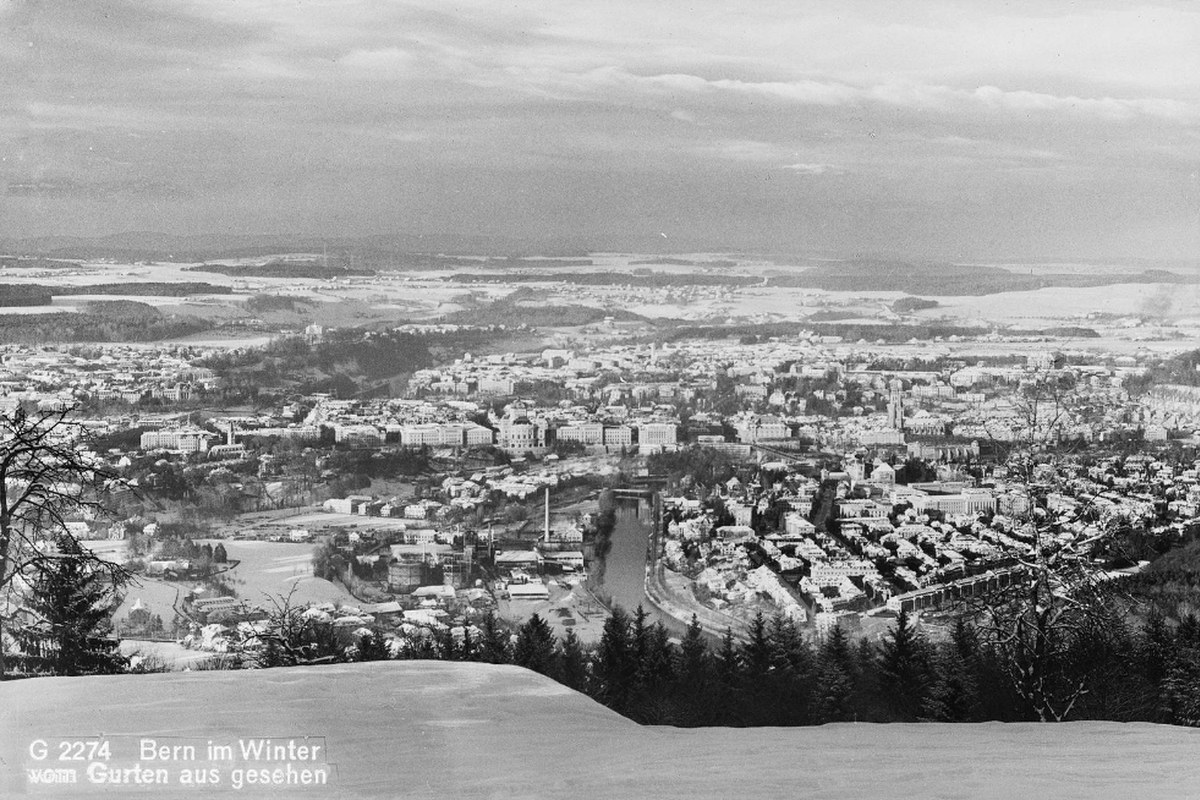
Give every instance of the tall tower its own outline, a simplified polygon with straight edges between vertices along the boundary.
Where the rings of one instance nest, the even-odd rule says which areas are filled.
[[[902,397],[900,387],[894,383],[891,387],[889,395],[888,410],[888,423],[891,428],[897,430],[903,430],[904,414]]]

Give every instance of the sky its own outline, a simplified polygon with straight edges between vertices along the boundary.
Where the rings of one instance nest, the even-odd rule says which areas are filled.
[[[158,0],[0,0],[0,92],[0,237],[122,233],[355,235],[429,233],[508,236],[534,241],[573,237],[607,244],[651,236],[690,249],[897,255],[962,259],[1200,258],[1200,4],[1193,2],[802,2],[554,1],[550,2]]]

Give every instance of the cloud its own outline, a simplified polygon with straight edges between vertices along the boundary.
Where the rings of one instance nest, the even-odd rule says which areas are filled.
[[[841,168],[831,164],[819,163],[795,163],[786,165],[782,168],[799,174],[808,175],[837,174],[844,172]]]
[[[70,198],[101,199],[133,194],[143,197],[155,197],[160,199],[183,200],[194,199],[196,195],[193,189],[165,181],[128,177],[106,180],[76,180],[69,177],[33,178],[8,180],[4,182],[4,194],[9,197],[39,199]]]
[[[785,146],[763,141],[743,139],[739,140],[723,140],[693,144],[688,149],[692,152],[701,156],[712,157],[733,161],[760,164],[769,164],[789,155],[794,155]]]
[[[1163,98],[1127,98],[1062,96],[1026,90],[1006,91],[994,86],[980,86],[970,93],[970,98],[985,107],[996,110],[1021,113],[1051,113],[1060,112],[1084,114],[1118,120],[1130,119],[1136,116],[1154,117],[1170,121],[1188,123],[1200,120],[1200,107],[1195,103]]]
[[[394,46],[380,49],[360,50],[354,50],[339,59],[343,66],[362,70],[366,72],[381,72],[388,73],[410,69],[417,61],[417,57],[409,51]]]
[[[164,125],[187,124],[191,122],[191,117],[176,115],[137,104],[125,107],[95,103],[60,103],[30,102],[25,107],[27,125],[35,129],[40,128],[58,130],[72,129],[77,130],[117,129],[129,132],[160,128]]]
[[[1183,123],[1200,122],[1200,103],[1166,98],[1084,97],[1023,90],[1005,90],[992,85],[964,88],[941,85],[897,82],[866,86],[854,86],[843,82],[812,80],[754,82],[727,78],[713,79],[682,73],[638,75],[610,65],[573,76],[525,75],[531,83],[543,83],[546,88],[575,88],[581,97],[593,89],[616,89],[676,98],[682,94],[698,96],[726,94],[760,98],[807,106],[856,106],[882,105],[945,113],[996,112],[1014,114],[1068,114],[1123,120],[1141,116]]]
[[[1134,197],[1147,197],[1139,230],[1160,230],[1194,218],[1194,173],[1200,169],[1200,9],[1169,1],[1054,7],[1032,2],[950,4],[925,0],[893,6],[865,0],[768,0],[752,6],[564,0],[501,5],[485,0],[281,4],[275,0],[185,0],[170,5],[117,0],[0,2],[0,59],[10,80],[0,82],[0,147],[23,172],[5,222],[33,229],[93,218],[144,230],[160,219],[196,227],[216,219],[266,229],[277,220],[349,221],[362,226],[490,224],[568,231],[636,223],[653,212],[659,225],[686,219],[702,232],[725,225],[747,238],[778,215],[839,209],[856,224],[821,223],[848,241],[866,229],[946,236],[949,218],[994,242],[1089,242],[1083,228],[1108,234]],[[65,197],[117,200],[53,214],[18,209],[34,195],[45,205]],[[1005,220],[1026,207],[1039,209],[1024,229]],[[200,187],[195,196],[175,202],[170,186]],[[834,180],[778,180],[783,174],[844,177]],[[1170,240],[1193,242],[1185,230]]]

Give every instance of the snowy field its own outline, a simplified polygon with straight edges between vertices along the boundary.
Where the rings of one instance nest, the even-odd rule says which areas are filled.
[[[54,313],[76,313],[79,309],[73,305],[41,305],[37,306],[22,306],[0,307],[0,313],[7,315],[36,315]]]
[[[253,604],[268,603],[267,597],[285,596],[296,586],[293,602],[300,605],[311,603],[340,603],[354,605],[359,603],[345,589],[324,579],[313,577],[311,561],[314,545],[261,541],[205,540],[214,545],[219,541],[225,546],[229,559],[241,561],[236,567],[224,575],[241,596]]]
[[[114,620],[123,621],[138,601],[147,609],[150,614],[160,616],[168,630],[174,615],[174,605],[184,592],[192,588],[192,584],[185,582],[169,582],[139,574],[135,580],[124,589],[124,596],[114,615]]]
[[[422,798],[664,798],[906,798],[1194,798],[1200,785],[1200,730],[1141,724],[1096,723],[1050,724],[901,725],[839,724],[798,729],[678,729],[637,726],[585,697],[536,674],[514,667],[417,661],[237,672],[198,672],[135,676],[30,679],[0,685],[0,795],[69,797]],[[167,786],[89,785],[86,762],[34,762],[38,739],[56,756],[60,740],[103,735],[110,742],[110,767],[130,767],[137,762],[142,739],[196,748],[194,761],[142,759],[142,765],[163,769]],[[204,746],[262,737],[306,743],[322,747],[306,759],[267,763],[209,759]],[[326,785],[261,786],[232,787],[234,772],[248,765],[326,770]],[[78,770],[79,783],[56,790],[30,785],[27,770],[45,763]],[[205,789],[178,785],[181,769],[217,769],[221,783]]]
[[[194,668],[197,663],[206,661],[213,657],[213,653],[206,651],[189,649],[176,642],[149,641],[145,640],[125,639],[120,642],[120,653],[127,657],[142,657],[157,658],[174,670],[181,670]]]
[[[174,616],[173,607],[180,592],[189,589],[191,584],[183,582],[169,582],[140,573],[123,589],[124,596],[114,615],[115,619],[119,621],[127,617],[134,604],[139,601],[148,609],[149,613],[159,615],[168,627]],[[124,540],[84,540],[83,544],[104,560],[119,564],[125,563],[127,557],[128,542]]]
[[[322,578],[313,577],[311,562],[314,545],[279,542],[212,539],[197,542],[224,545],[230,560],[239,560],[239,565],[224,573],[224,577],[242,598],[255,605],[269,604],[269,599],[288,595],[294,585],[293,602],[300,605],[327,603],[355,605],[359,602],[342,587]],[[140,574],[127,588],[115,616],[119,620],[125,618],[138,600],[153,614],[159,614],[168,625],[174,616],[173,607],[179,594],[187,591],[199,582],[175,581],[170,582]],[[99,540],[83,542],[103,558],[119,563],[124,561],[126,542],[119,540]]]
[[[422,520],[408,520],[400,518],[374,517],[355,514],[344,514],[320,511],[289,517],[283,517],[264,524],[266,526],[311,529],[325,529],[333,527],[352,528],[362,530],[385,530],[402,531],[410,527],[426,527],[430,524]]]
[[[186,269],[184,264],[116,264],[90,262],[68,271],[10,271],[9,282],[51,285],[122,282],[206,282],[235,289],[237,294],[188,298],[132,296],[126,298],[159,306],[165,311],[192,314],[217,320],[244,313],[243,304],[250,295],[260,293],[291,297],[311,304],[302,316],[330,326],[359,325],[369,320],[394,322],[437,316],[461,309],[466,298],[495,299],[532,285],[524,283],[464,284],[446,280],[455,272],[486,272],[501,276],[504,271],[481,262],[454,270],[428,270],[387,273],[345,281],[234,276]],[[1088,315],[1100,314],[1170,321],[1193,317],[1200,297],[1200,284],[1126,284],[1085,288],[1061,287],[977,296],[922,295],[939,302],[939,307],[912,314],[911,320],[981,326],[1048,327],[1065,324],[1089,325]],[[607,308],[612,303],[647,317],[697,320],[800,321],[817,312],[834,312],[885,323],[890,317],[887,307],[906,293],[890,291],[828,291],[816,289],[750,286],[727,292],[706,286],[694,293],[677,290],[630,293],[619,287],[557,286],[559,301]],[[653,263],[640,267],[663,273],[726,272],[731,270],[752,275],[789,269],[737,256],[738,268],[710,268]],[[239,347],[263,345],[273,337],[224,336],[206,332],[172,341],[206,347]],[[1108,265],[1040,264],[1008,266],[1016,272],[1138,272],[1141,268]],[[74,312],[85,300],[117,300],[118,295],[60,297],[52,307],[2,309],[6,313]],[[627,270],[646,256],[604,253],[591,255],[595,263],[588,271]],[[1116,331],[1117,337],[1131,342],[1145,337],[1143,331]],[[719,254],[682,254],[702,263],[723,257]],[[553,260],[544,262],[548,274],[563,271]]]

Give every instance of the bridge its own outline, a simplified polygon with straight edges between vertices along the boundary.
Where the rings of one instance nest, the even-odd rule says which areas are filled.
[[[800,452],[768,445],[758,442],[748,444],[751,450],[757,453],[759,463],[768,460],[776,460],[788,463],[797,463],[811,460],[812,454],[808,452]]]
[[[613,495],[618,500],[644,500],[648,502],[652,501],[656,491],[655,489],[649,488],[626,487],[613,489]]]

